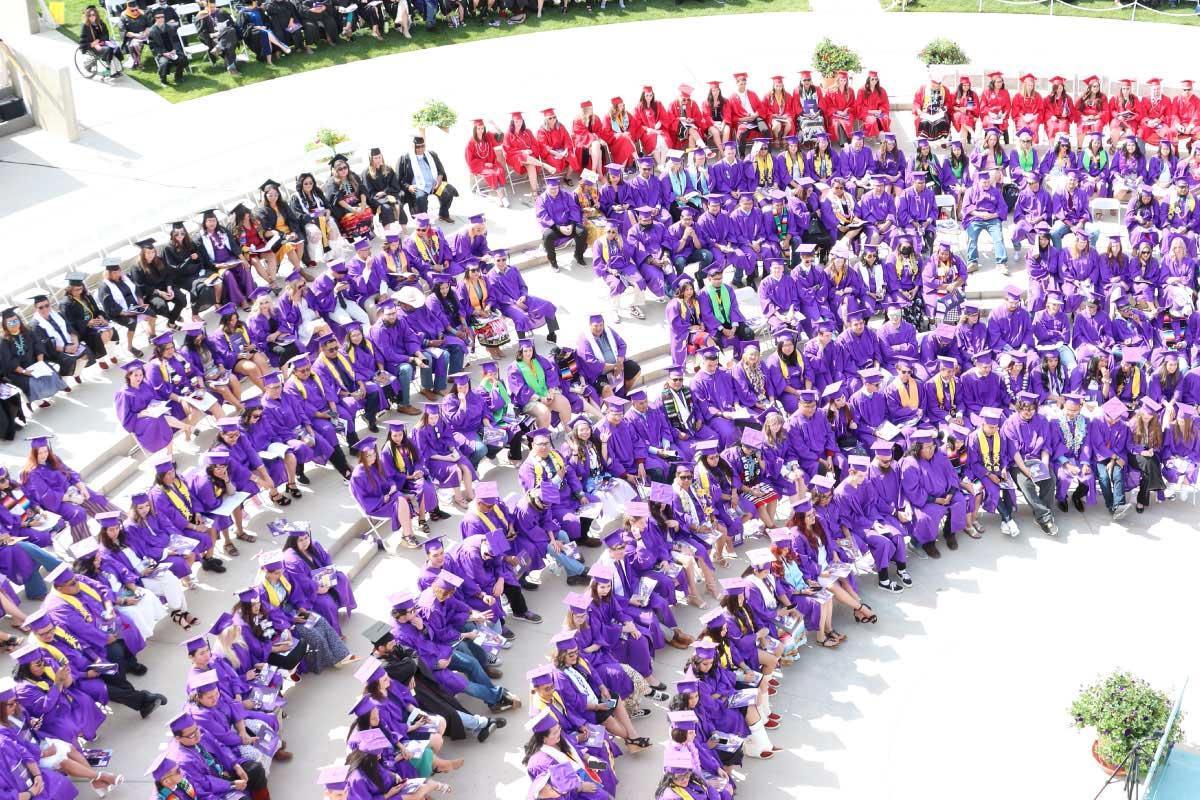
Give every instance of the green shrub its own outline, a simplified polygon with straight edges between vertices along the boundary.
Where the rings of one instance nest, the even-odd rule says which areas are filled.
[[[417,128],[436,127],[447,130],[457,122],[457,114],[445,103],[439,100],[429,100],[420,109],[412,115],[412,125]]]
[[[1098,743],[1097,754],[1111,765],[1120,765],[1140,741],[1151,737],[1141,750],[1147,768],[1157,742],[1154,732],[1165,729],[1170,712],[1171,702],[1166,693],[1155,689],[1143,680],[1123,671],[1115,671],[1090,686],[1084,687],[1069,709],[1076,728],[1092,727],[1095,731]],[[1171,741],[1178,741],[1182,736],[1182,715],[1175,723],[1171,733]]]
[[[928,65],[960,65],[969,63],[969,58],[956,42],[945,38],[936,38],[927,44],[918,55],[922,62]]]
[[[818,71],[825,77],[831,77],[839,71],[856,72],[861,71],[862,65],[859,55],[847,47],[833,42],[828,38],[824,38],[817,45],[813,52],[812,63],[814,69]]]

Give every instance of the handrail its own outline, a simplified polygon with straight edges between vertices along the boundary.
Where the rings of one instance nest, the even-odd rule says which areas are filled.
[[[33,85],[34,81],[32,77],[20,63],[15,54],[2,38],[0,38],[0,55],[6,56],[8,62],[12,64],[16,71],[22,75],[27,82]]]

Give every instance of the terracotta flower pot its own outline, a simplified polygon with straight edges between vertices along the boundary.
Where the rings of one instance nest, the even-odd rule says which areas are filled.
[[[1099,744],[1098,740],[1094,740],[1092,744],[1091,751],[1093,757],[1096,761],[1107,774],[1119,777],[1123,777],[1127,774],[1126,770],[1109,763],[1099,754],[1098,750]]]

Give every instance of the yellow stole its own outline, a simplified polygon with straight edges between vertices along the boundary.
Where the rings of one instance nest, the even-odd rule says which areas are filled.
[[[307,400],[308,394],[305,382],[300,380],[294,375],[290,378],[290,382],[295,385],[302,398]],[[324,395],[324,386],[319,377],[314,371],[311,376],[312,380],[319,386]]]
[[[91,614],[77,597],[65,594],[56,589],[54,594],[61,599],[81,615],[85,622],[92,623],[93,619]],[[103,600],[95,590],[81,581],[77,582],[80,591],[88,595],[93,599],[103,604]]]
[[[897,384],[901,405],[906,408],[917,408],[919,404],[918,386],[914,379],[908,382],[900,381]]]
[[[164,493],[180,513],[186,518],[190,519],[192,511],[191,506],[190,494],[185,484],[177,479],[172,486],[163,486]]]
[[[467,291],[467,295],[472,307],[475,311],[479,311],[486,304],[488,297],[488,289],[485,281],[481,279],[474,281],[468,280],[464,280],[464,285]]]
[[[341,351],[337,351],[336,356],[343,367],[350,376],[352,380],[354,374],[351,362],[347,361],[346,357]],[[338,374],[333,364],[325,353],[321,353],[321,359],[329,369],[331,375],[338,377]],[[357,388],[357,382],[354,387]]]
[[[934,379],[934,385],[937,402],[940,408],[948,409],[954,405],[956,390],[956,382],[952,379],[948,384],[944,384],[939,374]],[[945,398],[945,389],[949,389],[949,406],[944,402]]]
[[[545,469],[542,465],[542,459],[534,457],[533,466],[535,478],[535,486],[539,485],[543,482],[545,475]],[[555,468],[555,473],[560,472],[565,464],[560,454],[553,450],[549,450],[549,456]]]
[[[280,595],[275,591],[274,587],[270,581],[264,580],[263,585],[267,598],[271,605],[275,607],[280,607],[285,597]],[[285,596],[290,593],[291,585],[285,576],[281,575],[279,581],[284,590]]]
[[[497,525],[492,522],[487,514],[477,509],[477,516],[490,533],[497,530]],[[500,504],[493,505],[493,510],[497,515],[503,524],[505,529],[509,528],[507,517],[501,509]]]
[[[402,448],[398,447],[393,444],[389,444],[389,448],[392,454],[393,461],[398,470],[403,473],[406,472],[407,467]]]
[[[999,461],[1001,449],[1000,437],[998,431],[989,438],[981,428],[977,433],[982,461],[986,470],[990,473],[999,473],[1001,468]]]

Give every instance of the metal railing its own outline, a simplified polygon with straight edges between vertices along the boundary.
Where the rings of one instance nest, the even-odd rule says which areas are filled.
[[[990,10],[984,7],[987,2],[999,6],[1048,6],[1048,15],[1055,16],[1056,6],[1065,6],[1077,11],[1102,17],[1118,12],[1129,11],[1129,19],[1136,22],[1139,11],[1165,17],[1188,18],[1200,15],[1200,0],[1196,0],[1194,10],[1190,11],[1164,11],[1150,6],[1137,0],[1125,3],[1119,3],[1107,8],[1092,8],[1078,5],[1067,0],[978,0],[976,12],[983,13]],[[909,0],[895,0],[884,11],[898,10],[908,12]],[[1181,4],[1187,1],[1181,0]]]

